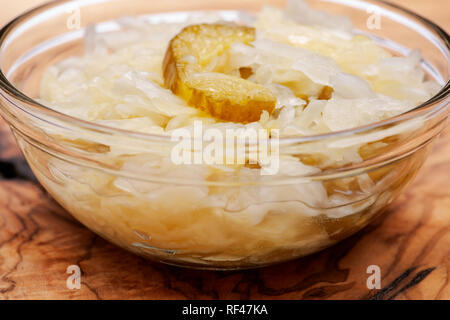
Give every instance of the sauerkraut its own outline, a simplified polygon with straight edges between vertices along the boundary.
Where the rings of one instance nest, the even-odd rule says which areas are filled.
[[[193,13],[181,22],[171,22],[169,18],[131,17],[117,20],[115,31],[101,32],[92,25],[85,34],[85,55],[71,57],[49,68],[41,80],[40,102],[56,110],[95,123],[127,130],[166,136],[181,128],[193,130],[194,121],[201,121],[204,127],[221,130],[244,128],[278,130],[281,137],[314,135],[353,128],[382,120],[405,112],[432,97],[440,87],[434,82],[426,79],[419,52],[413,49],[407,57],[395,56],[367,37],[355,33],[349,19],[313,10],[302,1],[289,1],[286,10],[266,6],[256,17],[243,13],[215,12]],[[149,179],[145,181],[78,167],[59,159],[50,159],[48,165],[50,173],[57,183],[40,175],[55,197],[83,222],[117,243],[158,254],[163,254],[199,263],[240,261],[249,260],[255,263],[285,259],[315,251],[336,241],[339,233],[366,224],[369,218],[395,196],[389,189],[396,177],[387,173],[378,178],[365,173],[332,182],[306,180],[301,183],[278,185],[265,184],[274,178],[261,176],[261,166],[238,165],[220,166],[201,164],[177,167],[166,149],[147,151],[140,145],[122,144],[120,138],[106,141],[91,137],[75,137],[59,132],[50,133],[67,141],[92,140],[103,146],[98,152],[115,159],[122,171],[134,171]],[[221,73],[238,77],[245,71],[245,79],[268,89],[276,98],[275,112],[263,111],[259,120],[248,123],[228,122],[215,118],[188,104],[164,85],[163,61],[169,41],[186,26],[202,23],[230,23],[230,20],[256,28],[255,39],[250,44],[235,42],[208,67],[212,70],[221,62]],[[309,154],[303,157],[280,151],[278,177],[294,177],[318,174],[326,168],[363,161],[365,147],[383,147],[383,139],[395,135],[407,128],[395,127],[363,138],[352,137],[333,143],[326,142],[296,147],[295,154]],[[154,177],[197,182],[192,184],[175,184],[150,181]],[[247,182],[231,186],[209,185],[210,181]]]

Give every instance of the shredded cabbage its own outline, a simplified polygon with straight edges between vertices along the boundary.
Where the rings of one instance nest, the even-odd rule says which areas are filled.
[[[311,9],[302,1],[291,0],[285,10],[271,7],[264,8],[253,22],[257,39],[249,45],[234,44],[224,58],[228,61],[225,72],[236,76],[241,68],[252,68],[248,80],[267,86],[277,98],[276,111],[271,115],[264,111],[259,122],[245,124],[220,122],[204,115],[163,86],[162,64],[167,44],[183,27],[194,22],[216,22],[220,16],[215,13],[196,14],[182,23],[149,22],[144,19],[126,18],[118,20],[118,30],[102,33],[93,26],[86,31],[86,53],[78,57],[71,57],[49,68],[42,78],[40,96],[41,102],[63,113],[99,124],[132,131],[164,135],[168,135],[180,128],[193,129],[194,121],[201,120],[205,127],[221,130],[244,128],[280,129],[280,137],[313,135],[352,128],[379,121],[405,112],[430,98],[440,87],[426,78],[420,66],[421,56],[417,50],[405,57],[396,57],[365,36],[353,34],[352,24],[346,17],[337,17]],[[148,234],[152,246],[196,254],[208,261],[237,260],[251,256],[258,250],[264,255],[281,248],[292,248],[308,252],[331,243],[330,232],[314,219],[321,216],[337,219],[343,219],[368,209],[373,215],[390,196],[383,191],[390,182],[389,177],[374,182],[368,174],[343,179],[339,186],[331,188],[323,182],[315,181],[277,186],[263,186],[270,179],[261,176],[259,167],[234,166],[194,165],[187,167],[173,165],[166,150],[143,151],[142,146],[123,143],[120,138],[103,141],[93,137],[72,137],[68,134],[51,132],[66,140],[87,139],[108,147],[105,153],[115,158],[120,156],[121,170],[135,172],[145,177],[181,178],[204,183],[220,175],[222,181],[247,181],[255,185],[227,187],[209,187],[205,185],[178,185],[147,182],[85,170],[56,159],[49,164],[52,175],[61,183],[66,183],[64,192],[52,181],[42,177],[53,190],[53,194],[83,221],[107,234],[102,228],[109,225],[116,225],[114,232],[125,244],[138,240],[128,230],[137,230]],[[322,167],[361,162],[360,148],[369,143],[383,144],[381,140],[413,127],[391,128],[362,138],[352,137],[335,142],[321,142],[297,146],[297,154],[315,154],[313,160],[281,154],[278,176],[283,177],[305,176],[320,173]],[[322,96],[328,90],[329,96]]]

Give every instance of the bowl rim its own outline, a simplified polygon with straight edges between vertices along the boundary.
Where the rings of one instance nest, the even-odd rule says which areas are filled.
[[[9,95],[17,100],[27,104],[27,107],[31,107],[39,113],[44,114],[52,119],[75,125],[88,130],[94,130],[98,133],[102,133],[125,136],[132,138],[155,140],[171,140],[171,135],[167,134],[160,134],[146,133],[117,128],[110,126],[99,124],[63,113],[42,104],[17,89],[7,78],[0,67],[0,95],[13,105],[21,110],[25,109],[3,95],[2,90]],[[319,134],[307,135],[295,135],[283,137],[279,137],[280,142],[291,143],[299,143],[317,141],[333,138],[338,138],[350,136],[401,123],[405,121],[413,119],[427,112],[433,113],[450,106],[450,77],[440,91],[428,100],[406,112],[402,114],[369,124],[348,129]],[[446,31],[430,20],[410,10],[398,5],[385,0],[370,0],[373,2],[378,3],[406,14],[424,24],[432,30],[444,44],[446,51],[442,53],[450,57],[450,36]],[[73,3],[73,0],[53,0],[26,11],[9,22],[0,29],[0,57],[2,46],[10,31],[35,13],[45,10],[54,6],[64,5]],[[327,2],[331,2],[349,6],[347,0],[321,0]],[[118,0],[92,0],[89,5],[99,2],[113,2]],[[367,6],[374,5],[363,0],[364,1],[357,1]],[[1,103],[0,108],[4,108]]]

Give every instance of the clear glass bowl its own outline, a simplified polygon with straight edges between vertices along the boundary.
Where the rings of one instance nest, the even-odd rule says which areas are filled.
[[[226,174],[211,175],[206,179],[195,173],[202,168],[182,164],[169,170],[155,165],[149,159],[155,156],[167,156],[175,143],[167,137],[131,132],[93,124],[51,110],[32,99],[39,97],[40,78],[48,66],[69,56],[83,54],[83,32],[88,24],[110,21],[120,17],[197,10],[245,10],[250,12],[259,10],[262,4],[259,0],[210,2],[199,0],[170,1],[110,0],[106,1],[55,1],[28,12],[11,22],[0,31],[0,76],[1,113],[11,127],[20,147],[35,175],[52,196],[78,220],[99,235],[124,248],[147,258],[180,266],[221,270],[259,267],[300,257],[328,247],[363,228],[382,212],[400,193],[421,167],[435,139],[445,126],[449,111],[449,36],[433,23],[406,10],[382,1],[356,1],[344,0],[310,1],[312,6],[349,17],[359,31],[370,36],[381,45],[398,54],[406,54],[410,48],[419,48],[424,56],[422,65],[428,76],[442,83],[443,89],[430,100],[406,114],[364,127],[322,135],[280,139],[280,154],[314,159],[317,148],[346,148],[358,146],[362,160],[356,163],[336,163],[310,175],[290,173],[263,177]],[[235,206],[219,207],[205,200],[210,194],[240,196],[246,192],[255,195],[251,203]],[[122,156],[115,156],[108,152],[113,146],[128,146],[143,156],[131,164]],[[375,7],[382,20],[382,29],[367,30],[367,19]],[[263,3],[279,6],[285,1],[271,0]],[[290,197],[293,189],[301,191],[302,196]],[[81,20],[79,26],[72,20],[79,12]],[[321,195],[316,192],[318,185],[325,191]],[[283,194],[280,198],[270,196]]]

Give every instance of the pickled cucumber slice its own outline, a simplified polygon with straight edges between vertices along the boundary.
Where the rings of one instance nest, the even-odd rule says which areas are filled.
[[[227,62],[225,54],[233,43],[239,42],[247,44],[255,39],[255,29],[236,25],[214,24],[200,24],[188,26],[172,39],[168,47],[163,64],[163,70],[165,86],[192,106],[208,112],[213,116],[224,121],[239,122],[249,122],[258,121],[264,110],[271,114],[275,108],[276,98],[271,91],[263,86],[235,76],[222,73]]]

